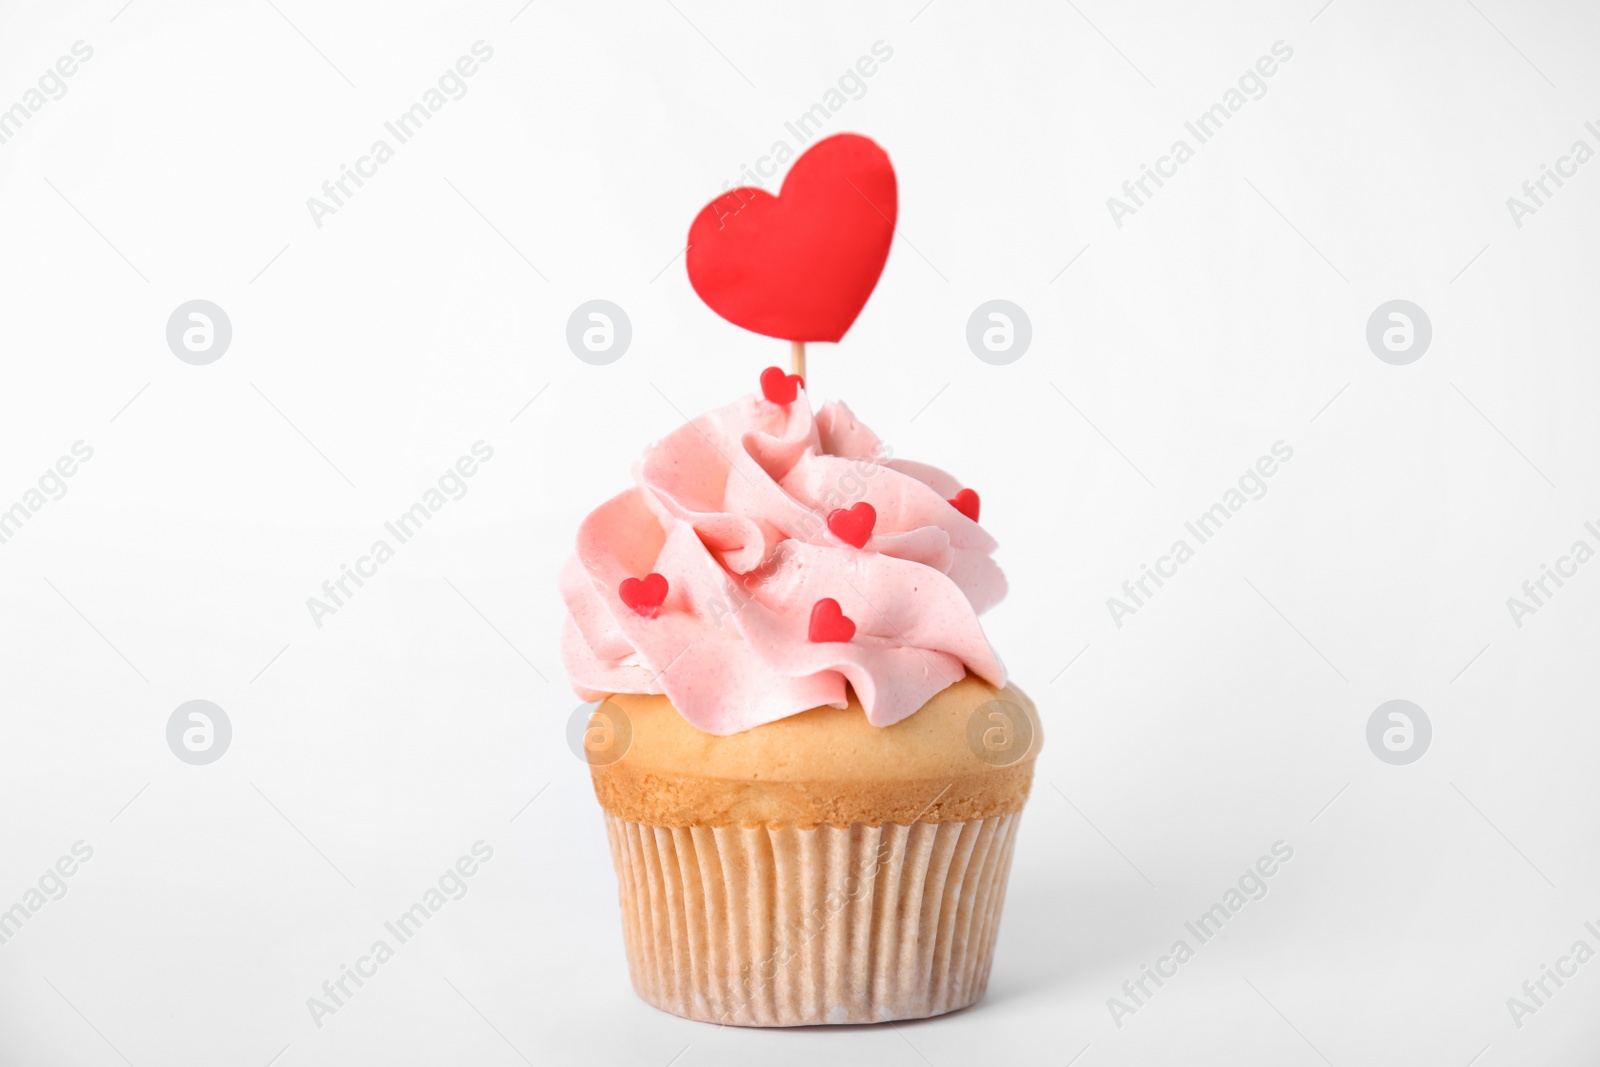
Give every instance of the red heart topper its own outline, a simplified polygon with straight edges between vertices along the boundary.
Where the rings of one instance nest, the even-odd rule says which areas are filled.
[[[819,141],[795,161],[776,196],[754,187],[740,187],[715,199],[697,214],[689,233],[686,261],[691,285],[706,304],[730,322],[760,334],[795,341],[839,341],[854,322],[878,282],[892,242],[897,211],[897,182],[887,154],[872,140],[855,134],[840,134]]]

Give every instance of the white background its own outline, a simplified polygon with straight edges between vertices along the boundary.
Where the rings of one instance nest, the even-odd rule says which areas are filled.
[[[10,1064],[856,1063],[1581,1064],[1600,1052],[1600,963],[1589,963],[1518,1029],[1505,1002],[1600,920],[1594,658],[1600,563],[1587,566],[1518,629],[1505,603],[1598,520],[1593,303],[1600,164],[1589,164],[1519,229],[1504,202],[1600,118],[1594,56],[1600,13],[1576,3],[1444,0],[1277,3],[764,5],[656,0],[619,5],[99,1],[7,6],[0,14],[0,107],[10,106],[78,39],[95,54],[0,150],[0,508],[14,503],[79,439],[95,455],[0,551],[0,909],[12,905],[79,839],[95,854],[0,952],[0,1063]],[[975,1009],[926,1023],[792,1032],[716,1029],[659,1013],[635,999],[626,976],[609,855],[585,768],[566,748],[556,575],[582,515],[626,484],[632,457],[686,417],[743,395],[786,346],[730,327],[695,299],[679,256],[690,218],[881,40],[894,54],[829,123],[882,142],[900,174],[900,232],[877,292],[843,344],[812,348],[813,394],[844,399],[903,456],[940,464],[979,490],[1013,593],[985,622],[1018,682],[1039,700],[1047,725],[987,998]],[[1143,609],[1116,627],[1105,603],[1279,439],[1295,456]],[[1227,928],[1119,1028],[1106,1003],[1279,839],[1295,855]],[[452,902],[319,1029],[305,1005],[480,838],[495,854]],[[495,454],[428,526],[319,629],[305,605],[479,439]],[[1294,57],[1143,209],[1116,227],[1105,204],[1280,39]],[[480,39],[494,57],[320,229],[305,204]],[[990,367],[966,348],[967,315],[997,296],[1027,309],[1035,338],[1021,361]],[[590,367],[565,347],[567,315],[593,297],[625,307],[635,336],[621,361]],[[1395,697],[1424,707],[1435,737],[1419,763],[1390,767],[1366,747],[1367,717]],[[1366,347],[1367,316],[1396,297],[1425,308],[1435,339],[1419,362],[1391,367]],[[220,762],[194,768],[167,749],[167,717],[196,697],[225,708],[235,736]],[[173,308],[200,297],[226,309],[235,337],[209,367],[176,360],[163,334]]]

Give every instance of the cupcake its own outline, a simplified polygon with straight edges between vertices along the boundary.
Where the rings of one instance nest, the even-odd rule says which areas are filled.
[[[977,619],[1006,592],[973,491],[936,468],[898,458],[840,402],[813,412],[800,379],[768,370],[762,392],[697,418],[647,450],[634,469],[634,487],[604,503],[584,520],[560,585],[568,613],[561,652],[573,687],[595,706],[585,746],[616,869],[628,966],[638,995],[661,1010],[702,1021],[753,1026],[864,1023],[938,1015],[974,1004],[987,986],[1013,850],[1041,736],[1036,710],[1006,676]]]

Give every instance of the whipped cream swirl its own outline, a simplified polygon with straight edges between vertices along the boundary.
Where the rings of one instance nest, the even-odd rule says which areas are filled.
[[[996,686],[1005,685],[1005,670],[984,636],[977,616],[1004,597],[1007,582],[991,558],[995,540],[949,502],[963,486],[937,468],[889,457],[884,444],[841,403],[829,403],[813,416],[803,388],[792,404],[780,406],[754,395],[699,417],[647,450],[634,469],[635,486],[601,505],[580,525],[576,553],[563,570],[560,588],[569,613],[561,649],[572,687],[587,701],[618,693],[664,693],[691,724],[714,735],[735,733],[822,705],[848,707],[847,685],[858,696],[870,722],[881,727],[900,721],[970,671]],[[872,536],[860,550],[833,536],[826,521],[830,511],[864,500],[877,511]],[[857,629],[849,642],[810,642],[808,635],[812,607],[822,598],[834,598]],[[649,618],[624,605],[617,590],[624,579],[663,574],[669,591],[657,614]]]

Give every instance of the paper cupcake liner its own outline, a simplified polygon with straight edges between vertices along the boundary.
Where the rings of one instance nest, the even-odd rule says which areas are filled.
[[[651,1005],[674,1014],[702,1021],[751,1026],[864,1023],[931,1016],[967,1007],[986,989],[1020,812],[967,822],[813,828],[657,827],[605,817],[619,884],[625,943],[635,990]]]

